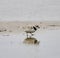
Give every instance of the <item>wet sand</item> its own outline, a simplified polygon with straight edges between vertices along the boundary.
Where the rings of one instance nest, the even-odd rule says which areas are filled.
[[[31,22],[0,22],[0,58],[60,58],[60,22],[33,22],[35,23]],[[40,44],[38,46],[34,45],[27,45],[23,44],[23,41],[26,37],[25,33],[23,36],[23,33],[20,32],[24,32],[24,30],[30,26],[35,25],[37,24],[41,27],[40,28],[35,34],[34,32],[34,38],[35,38],[40,41]],[[7,35],[6,37],[5,35],[6,33]],[[2,33],[3,35],[1,35]]]

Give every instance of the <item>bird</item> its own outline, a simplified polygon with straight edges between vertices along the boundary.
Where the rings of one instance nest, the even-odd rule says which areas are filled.
[[[31,35],[30,37],[34,35],[33,33],[36,31],[37,31],[37,29],[41,28],[37,25],[33,26],[30,26],[27,31],[26,29],[25,31],[27,35],[27,39],[28,38],[28,34],[32,34]]]

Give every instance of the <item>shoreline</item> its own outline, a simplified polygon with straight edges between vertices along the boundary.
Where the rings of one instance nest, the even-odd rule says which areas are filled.
[[[29,29],[29,26],[39,25],[40,26],[40,30],[38,31],[45,30],[58,30],[59,29],[60,31],[60,22],[58,21],[56,21],[52,22],[54,21],[41,22],[24,22],[16,21],[12,21],[6,22],[8,21],[1,22],[0,20],[0,33],[15,33],[24,32],[24,29],[25,31],[28,27]]]

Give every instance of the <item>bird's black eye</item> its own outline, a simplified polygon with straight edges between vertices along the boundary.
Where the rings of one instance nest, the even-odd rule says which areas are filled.
[[[41,28],[37,25],[36,26],[37,28]]]

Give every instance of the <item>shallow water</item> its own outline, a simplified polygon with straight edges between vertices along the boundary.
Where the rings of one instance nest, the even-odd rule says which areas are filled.
[[[23,44],[23,40],[26,38],[25,33],[15,34],[17,35],[11,34],[10,33],[8,37],[6,34],[2,35],[0,33],[0,58],[60,58],[60,30],[44,30],[46,31],[36,32],[34,36],[34,37],[38,39],[40,42],[40,44],[38,45],[33,45]]]

